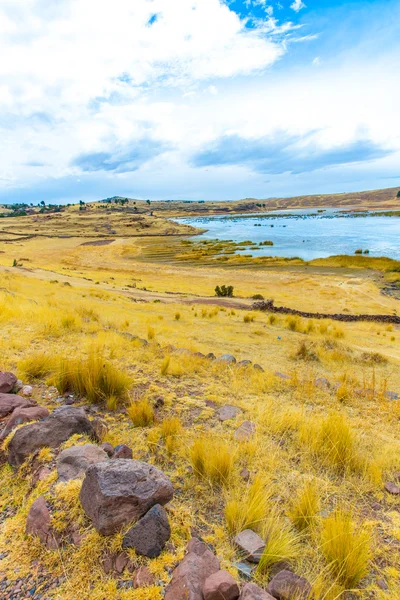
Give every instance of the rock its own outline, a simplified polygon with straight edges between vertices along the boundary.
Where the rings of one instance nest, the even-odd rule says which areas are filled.
[[[155,576],[151,572],[147,566],[141,566],[134,572],[133,579],[133,585],[134,589],[142,587],[147,587],[153,585],[155,582]]]
[[[0,393],[0,419],[8,415],[13,412],[17,408],[24,408],[33,406],[36,403],[31,400],[29,400],[18,395],[6,393]]]
[[[122,444],[115,447],[113,457],[115,459],[131,459],[133,458],[133,454],[132,449],[125,445],[126,444]]]
[[[254,370],[261,371],[259,372],[264,372],[264,368],[260,365],[257,363],[256,362],[253,366]]]
[[[49,412],[47,408],[38,406],[33,406],[31,407],[19,407],[15,408],[5,425],[3,431],[1,432],[0,439],[5,439],[10,432],[18,425],[29,422],[34,421],[40,420],[49,416]]]
[[[238,600],[240,593],[239,588],[234,578],[225,570],[220,570],[207,578],[204,585],[203,590],[204,600]]]
[[[170,480],[156,467],[140,461],[128,459],[119,459],[94,464],[87,469],[80,494],[81,503],[87,515],[92,519],[97,530],[104,535],[109,535],[116,532],[123,526],[142,517],[151,507],[157,504],[164,505],[173,498],[173,489]]]
[[[252,583],[247,583],[244,587],[240,596],[240,600],[276,600],[269,593],[258,586]]]
[[[8,394],[8,393],[12,392],[17,383],[17,378],[13,373],[9,372],[0,372],[0,393]]]
[[[205,543],[196,538],[192,538],[187,547],[187,553],[179,565],[174,569],[171,581],[167,587],[165,593],[164,600],[204,600],[203,593],[203,587],[207,578],[218,571],[220,567],[219,561]]]
[[[116,556],[114,564],[115,571],[119,574],[121,575],[128,563],[129,559],[126,553],[121,552]]]
[[[233,419],[239,414],[242,412],[241,409],[235,406],[229,405],[224,405],[217,411],[218,415],[220,421],[224,421]]]
[[[90,422],[87,418],[82,408],[66,407],[61,407],[56,409],[46,418],[40,422],[28,425],[16,431],[8,446],[8,461],[11,466],[20,466],[28,456],[44,447],[57,448],[70,437],[75,434],[86,434],[92,437],[96,442],[96,435]]]
[[[240,472],[240,476],[244,481],[248,482],[250,478],[250,473],[248,469],[247,468],[243,468]]]
[[[214,353],[211,352],[206,355],[206,359],[212,360],[216,360],[216,357]]]
[[[320,377],[315,380],[315,386],[321,389],[328,390],[331,386],[330,382],[329,381],[326,377]]]
[[[275,376],[283,380],[289,380],[292,378],[289,375],[282,373],[278,371],[274,373]]]
[[[157,504],[150,509],[126,534],[123,539],[122,548],[134,548],[137,554],[152,558],[159,556],[170,537],[171,533],[170,527],[165,509],[161,505]]]
[[[400,493],[400,487],[395,484],[392,482],[386,482],[384,486],[385,490],[391,494],[395,495],[399,495]]]
[[[244,555],[245,558],[250,562],[255,563],[259,562],[263,552],[265,548],[265,542],[260,536],[250,529],[246,529],[238,534],[234,539],[234,542],[236,545]]]
[[[64,450],[58,455],[57,464],[58,477],[60,481],[64,482],[82,477],[90,465],[107,460],[108,456],[104,450],[93,444],[86,444],[84,445],[71,447]]]
[[[95,417],[91,422],[91,424],[96,435],[98,440],[102,440],[106,434],[108,430],[107,424],[102,419]]]
[[[381,579],[377,579],[376,583],[379,588],[384,591],[388,591],[388,585],[386,581],[387,580]]]
[[[240,441],[248,441],[255,432],[256,428],[256,426],[253,422],[249,421],[244,421],[238,428],[235,432],[234,435],[235,439],[239,440]]]
[[[43,496],[39,496],[32,504],[28,514],[26,528],[26,535],[36,535],[45,546],[50,549],[57,549],[58,545],[51,526],[51,520],[49,511],[45,500]]]
[[[153,403],[155,409],[159,409],[163,407],[165,403],[165,401],[163,397],[162,396],[158,396],[154,401],[154,405]]]
[[[113,561],[111,556],[109,555],[108,555],[104,557],[102,561],[102,566],[105,574],[109,574],[112,571],[113,567]]]
[[[202,353],[200,352],[195,352],[194,351],[193,356],[204,359],[205,358],[207,357]]]
[[[239,574],[242,579],[249,581],[251,581],[253,574],[254,571],[256,567],[253,566],[248,563],[241,561],[233,563],[233,566],[237,569]]]
[[[282,570],[272,578],[267,587],[267,592],[278,600],[290,600],[294,597],[298,600],[305,600],[310,597],[311,591],[311,584],[303,577],[301,577],[289,570]]]
[[[220,362],[224,362],[228,364],[234,364],[237,362],[235,357],[232,355],[228,354],[225,354],[218,358],[219,363]]]
[[[109,457],[112,457],[114,453],[114,449],[112,445],[110,444],[111,443],[105,442],[100,445],[100,448],[106,452]]]
[[[239,361],[238,366],[242,367],[246,367],[251,365],[252,363],[252,361],[250,360],[241,360],[243,361]]]
[[[26,385],[25,384],[22,388],[21,392],[24,397],[31,397],[33,393],[33,389],[32,386]]]

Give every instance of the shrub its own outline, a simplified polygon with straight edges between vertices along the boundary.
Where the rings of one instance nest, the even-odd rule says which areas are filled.
[[[361,255],[363,252],[363,250],[359,248],[360,249],[356,249],[355,252],[356,255]]]
[[[302,530],[307,528],[314,524],[318,514],[320,504],[318,490],[315,482],[307,482],[305,486],[298,491],[291,508],[289,515],[294,524],[298,529]]]
[[[329,564],[331,570],[341,584],[347,589],[352,588],[357,584],[368,571],[368,565],[371,557],[370,534],[365,528],[357,528],[351,514],[337,509],[335,512],[324,520],[322,532],[322,541],[321,550]]]
[[[86,397],[89,403],[105,402],[112,397],[120,400],[126,397],[132,382],[130,376],[125,372],[120,370],[107,360],[101,352],[92,351],[85,360],[75,359],[61,359],[58,364],[55,370],[54,383],[60,393],[64,393],[70,391],[81,397]]]
[[[175,320],[179,321],[181,317],[180,313],[178,312],[176,313],[175,314]]]
[[[246,314],[243,318],[244,323],[248,323],[253,322],[255,318],[254,315]]]
[[[254,294],[252,297],[253,300],[264,300],[264,296],[261,294]]]
[[[204,437],[196,439],[190,451],[190,458],[191,464],[196,474],[207,480],[211,483],[220,484],[226,484],[229,480],[233,472],[235,456],[230,445],[226,442],[210,437]]]
[[[276,315],[272,314],[271,313],[268,317],[268,320],[271,325],[272,325],[276,322],[277,318]]]
[[[251,485],[250,484],[244,492],[242,487],[237,487],[230,494],[226,503],[225,512],[225,516],[228,530],[231,535],[235,535],[248,528],[257,531],[261,530],[269,510],[270,494],[264,482],[261,477],[257,477]]]
[[[132,422],[135,427],[146,427],[152,425],[154,421],[154,411],[152,407],[147,399],[143,399],[138,401],[133,401],[127,408],[127,413]]]
[[[23,377],[29,381],[33,381],[42,379],[51,373],[54,363],[53,359],[48,354],[41,352],[35,352],[19,362],[18,367],[19,371]]]
[[[217,285],[215,289],[215,295],[219,297],[233,297],[233,293],[234,289],[232,285],[226,286],[225,285],[219,286]]]

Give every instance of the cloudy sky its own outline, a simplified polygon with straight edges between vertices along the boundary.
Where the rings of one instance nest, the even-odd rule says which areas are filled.
[[[57,202],[98,199],[114,195],[156,199],[225,199],[282,196],[400,186],[400,0],[124,0],[0,0],[0,201]]]

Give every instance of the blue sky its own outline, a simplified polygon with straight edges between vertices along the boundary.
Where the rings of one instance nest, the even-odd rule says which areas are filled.
[[[0,0],[0,202],[55,202],[86,201],[116,195],[140,198],[211,199],[260,198],[400,186],[400,77],[400,0],[353,1],[333,0],[115,0],[111,3],[85,0]]]

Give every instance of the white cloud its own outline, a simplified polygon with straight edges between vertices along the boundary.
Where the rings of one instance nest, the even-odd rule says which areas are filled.
[[[291,3],[290,8],[296,12],[298,12],[302,9],[306,7],[306,4],[301,0],[294,0],[292,4]]]

